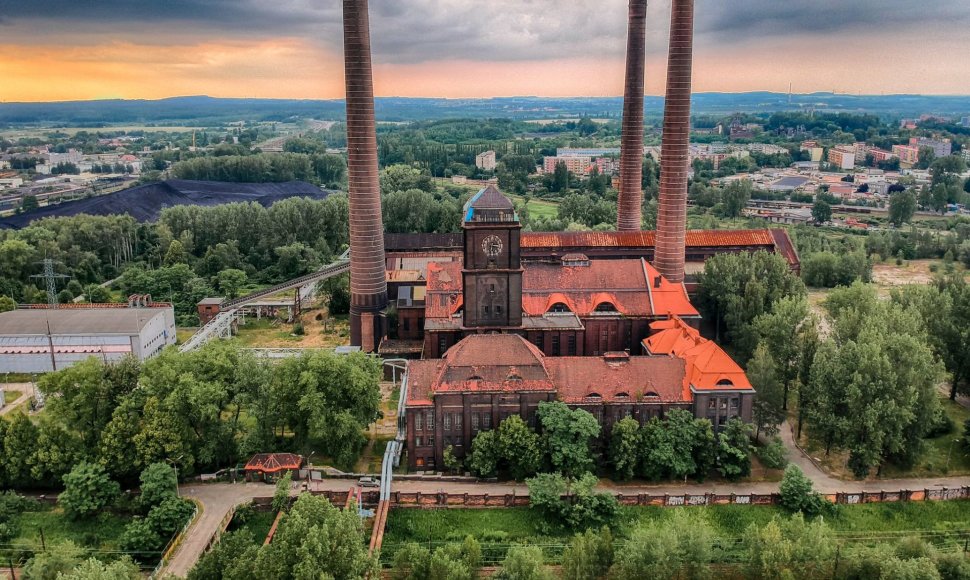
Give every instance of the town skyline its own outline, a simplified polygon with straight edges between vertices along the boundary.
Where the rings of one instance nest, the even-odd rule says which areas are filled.
[[[115,98],[148,99],[204,94],[216,97],[331,99],[344,97],[339,4],[321,7],[299,0],[290,0],[270,7],[256,2],[222,3],[167,2],[162,6],[109,1],[90,6],[47,0],[33,3],[15,2],[0,14],[0,76],[6,79],[0,90],[0,101],[53,101]],[[810,7],[755,0],[727,8],[709,0],[697,0],[694,92],[788,91],[789,82],[796,93],[827,91],[854,94],[912,93],[938,95],[965,93],[970,64],[965,58],[970,42],[961,33],[970,21],[970,6],[955,0],[946,0],[931,13],[910,0],[815,3]],[[598,3],[585,0],[563,7],[546,0],[524,5],[505,0],[482,4],[454,0],[441,4],[425,0],[402,7],[382,0],[371,2],[376,96],[471,98],[505,96],[614,96],[622,94],[625,1]],[[651,3],[647,18],[646,94],[663,94],[670,1]]]

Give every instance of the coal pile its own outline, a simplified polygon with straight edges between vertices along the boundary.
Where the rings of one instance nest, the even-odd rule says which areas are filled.
[[[47,217],[59,217],[83,214],[94,215],[130,215],[140,222],[156,221],[164,208],[180,205],[214,206],[222,204],[244,202],[256,202],[267,207],[278,201],[293,197],[307,197],[315,199],[325,199],[331,192],[306,182],[296,181],[273,183],[239,183],[181,180],[174,179],[139,186],[105,195],[48,206],[26,214],[11,216],[0,220],[0,227],[19,229],[27,226],[30,222]]]

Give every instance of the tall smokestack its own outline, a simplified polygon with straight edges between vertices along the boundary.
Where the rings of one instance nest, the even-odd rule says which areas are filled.
[[[661,177],[656,247],[654,265],[662,275],[672,282],[682,282],[684,278],[685,246],[691,91],[693,23],[693,0],[672,0],[669,54],[661,160]]]
[[[629,7],[628,36],[621,146],[621,180],[618,198],[617,229],[621,231],[640,231],[642,223],[642,195],[643,129],[645,42],[647,0],[630,0]]]
[[[367,0],[343,0],[349,196],[351,265],[351,303],[350,310],[351,344],[367,352],[376,351],[384,334],[384,310],[387,305],[387,290],[385,276],[385,259],[378,168],[371,56]]]

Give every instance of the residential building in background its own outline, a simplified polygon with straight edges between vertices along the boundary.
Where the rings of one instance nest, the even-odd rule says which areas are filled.
[[[545,173],[554,173],[557,164],[564,163],[568,171],[576,175],[585,175],[591,168],[593,159],[589,156],[574,156],[558,157],[545,156],[543,164],[543,169]]]
[[[476,157],[475,163],[477,168],[487,171],[494,171],[496,167],[496,153],[492,149],[479,154]]]
[[[934,139],[923,137],[914,137],[910,139],[910,146],[914,147],[918,150],[925,147],[932,149],[937,158],[949,156],[952,152],[952,143],[950,139]]]
[[[828,162],[843,170],[851,170],[855,168],[856,152],[855,146],[847,145],[841,145],[829,150],[828,157]]]
[[[892,153],[898,156],[902,164],[906,164],[910,166],[917,164],[919,161],[919,147],[908,145],[893,145]]]

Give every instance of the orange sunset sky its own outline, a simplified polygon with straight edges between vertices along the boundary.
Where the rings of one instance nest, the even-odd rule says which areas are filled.
[[[222,97],[343,98],[340,1],[185,0],[145,1],[16,0],[0,4],[0,100],[9,102],[115,98],[155,98],[200,94]],[[891,93],[970,94],[970,1],[857,0],[851,3],[840,0],[696,0],[695,91],[787,91],[790,81],[796,92],[831,91],[871,94]],[[384,96],[481,97],[521,95],[560,96],[621,95],[626,27],[626,0],[406,0],[370,0],[376,94]],[[651,2],[648,18],[647,92],[662,95],[670,0]]]

